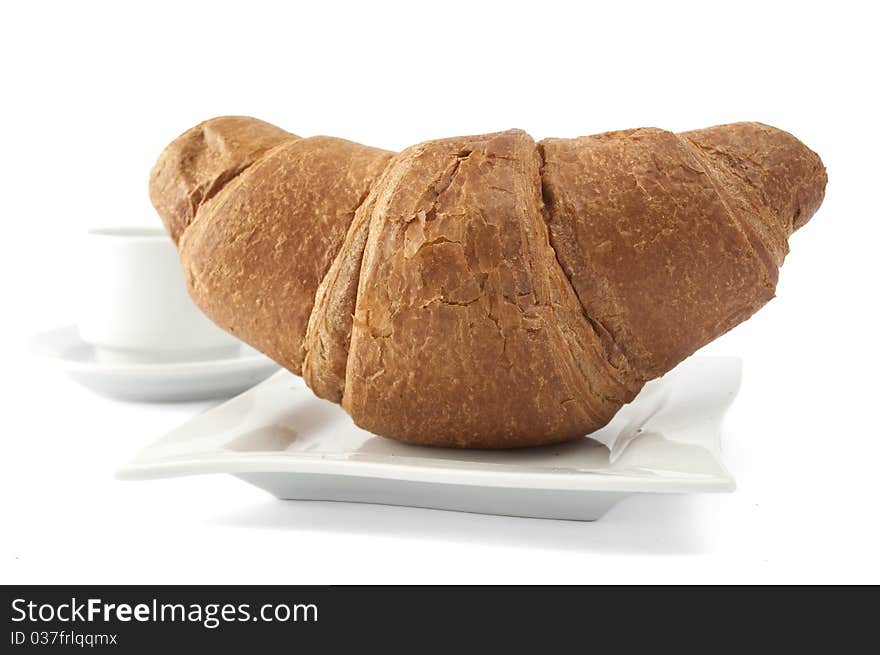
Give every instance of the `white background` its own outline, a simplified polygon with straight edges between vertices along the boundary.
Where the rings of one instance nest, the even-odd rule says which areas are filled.
[[[878,513],[880,452],[877,381],[878,103],[878,21],[867,3],[644,3],[559,3],[352,3],[142,3],[4,3],[0,10],[2,249],[3,304],[2,449],[0,456],[0,582],[194,583],[494,582],[880,582]],[[78,237],[91,225],[158,223],[147,198],[147,174],[159,152],[174,136],[203,119],[222,114],[255,115],[302,135],[329,134],[394,149],[429,138],[521,127],[536,137],[578,135],[646,125],[682,130],[741,120],[759,120],[790,131],[823,156],[830,179],[825,203],[809,225],[794,236],[774,302],[705,351],[743,357],[746,377],[724,432],[725,459],[740,485],[733,495],[645,497],[625,501],[596,524],[516,519],[401,508],[278,501],[229,477],[212,477],[136,483],[114,481],[113,470],[144,445],[209,405],[149,406],[108,401],[76,386],[49,365],[29,357],[24,344],[31,333],[72,321],[77,293]]]

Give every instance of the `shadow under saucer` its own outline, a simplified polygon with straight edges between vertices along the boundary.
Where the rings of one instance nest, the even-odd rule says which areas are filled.
[[[699,496],[671,494],[646,494],[631,496],[612,508],[600,521],[592,522],[495,516],[431,509],[343,502],[267,500],[246,510],[219,516],[215,522],[234,527],[311,532],[359,533],[365,535],[407,537],[468,543],[590,552],[605,552],[679,555],[701,553],[710,550],[701,516],[706,499]]]

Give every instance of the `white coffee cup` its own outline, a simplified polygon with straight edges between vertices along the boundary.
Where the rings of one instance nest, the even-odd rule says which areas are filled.
[[[121,360],[125,361],[202,359],[232,351],[242,344],[239,340],[214,325],[189,299],[175,246],[163,230],[156,228],[121,228],[94,228],[85,237],[78,325],[81,338],[97,348],[102,360]]]

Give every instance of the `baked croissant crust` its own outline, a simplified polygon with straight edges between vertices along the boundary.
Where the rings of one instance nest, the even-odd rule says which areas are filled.
[[[318,396],[341,404],[359,426],[377,434],[416,444],[481,448],[509,448],[547,444],[577,438],[604,426],[649,380],[664,374],[700,347],[741,322],[772,298],[790,234],[813,216],[823,198],[827,175],[819,157],[788,133],[759,123],[741,123],[676,134],[652,127],[537,143],[521,130],[424,142],[397,154],[326,136],[302,138],[254,118],[221,116],[190,129],[165,148],[151,174],[150,196],[178,248],[192,299],[214,322],[301,376]]]

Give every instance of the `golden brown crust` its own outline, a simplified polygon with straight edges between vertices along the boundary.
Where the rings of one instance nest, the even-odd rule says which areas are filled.
[[[741,123],[677,135],[650,127],[574,139],[547,139],[541,143],[544,158],[543,181],[552,243],[587,313],[599,325],[606,330],[636,375],[648,380],[663,374],[697,349],[744,320],[773,297],[778,269],[787,250],[787,237],[820,205],[826,178],[819,158],[788,133],[755,123]]]
[[[712,127],[680,134],[707,153],[728,183],[749,197],[750,204],[758,210],[765,206],[788,235],[803,226],[818,209],[823,200],[827,178],[825,169],[819,156],[788,132],[756,122],[747,122]]]
[[[729,322],[740,320],[773,295],[773,285],[762,262],[753,253],[746,237],[730,216],[702,165],[685,142],[669,132],[650,128],[577,139],[549,139],[542,142],[544,157],[543,179],[552,244],[588,316],[606,330],[634,372],[646,380],[661,375],[703,343],[727,329]]]
[[[309,386],[318,396],[337,403],[341,402],[345,381],[345,376],[363,252],[369,230],[369,224],[375,200],[373,194],[358,208],[343,245],[316,292],[315,303],[309,321],[304,347],[303,377]]]
[[[192,128],[180,136],[161,153],[150,175],[150,197],[175,243],[195,217],[202,203],[210,198],[269,149],[285,141],[300,138],[271,124],[249,117],[230,116],[211,119]]]
[[[342,404],[360,426],[407,442],[449,446],[512,447],[532,444],[538,434],[542,443],[566,440],[597,429],[609,420],[629,395],[606,369],[594,369],[592,378],[586,379],[563,332],[564,320],[573,321],[584,341],[590,338],[584,318],[558,267],[540,211],[539,161],[533,140],[523,132],[511,131],[497,134],[429,142],[398,155],[378,189],[362,264]],[[594,353],[599,353],[597,340],[593,337]]]
[[[342,404],[360,426],[380,434],[417,444],[494,448],[538,445],[574,438],[603,426],[650,379],[664,373],[700,346],[742,321],[772,297],[790,233],[805,223],[821,203],[826,179],[820,159],[790,134],[756,123],[742,123],[679,134],[648,128],[570,139],[547,139],[538,144],[520,130],[426,142],[397,155],[328,137],[301,139],[254,119],[224,118],[206,122],[183,135],[163,153],[151,179],[151,198],[179,245],[194,301],[216,322],[303,376],[318,395]]]
[[[341,245],[356,210],[367,193],[374,178],[381,172],[391,153],[330,137],[316,137],[285,141],[259,159],[200,209],[198,217],[185,231],[178,246],[192,298],[212,320],[296,373],[300,373],[303,356],[302,344],[317,289]]]

